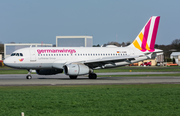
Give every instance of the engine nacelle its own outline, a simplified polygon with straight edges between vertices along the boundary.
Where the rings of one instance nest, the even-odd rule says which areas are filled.
[[[36,73],[39,75],[54,75],[60,73],[64,72],[63,71],[63,69],[39,69],[41,70],[36,70]]]
[[[67,75],[71,75],[75,76],[89,74],[91,70],[90,70],[88,66],[81,64],[68,64],[64,66],[64,73]]]

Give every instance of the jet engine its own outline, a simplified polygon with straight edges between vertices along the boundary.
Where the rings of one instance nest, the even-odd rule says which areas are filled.
[[[91,71],[91,69],[87,66],[83,64],[68,64],[64,66],[64,73],[67,75],[71,75],[75,76],[89,74]]]
[[[63,69],[39,69],[41,70],[36,70],[36,73],[39,75],[54,75],[60,73],[64,72],[63,71]]]

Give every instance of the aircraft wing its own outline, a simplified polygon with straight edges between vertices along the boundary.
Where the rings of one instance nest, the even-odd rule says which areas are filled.
[[[138,56],[131,56],[128,55],[124,56],[118,56],[112,57],[100,58],[91,60],[79,61],[79,62],[84,64],[92,68],[94,68],[105,65],[106,64],[113,64],[113,63],[125,61],[130,62],[131,60],[135,60],[136,57],[140,57]]]
[[[81,62],[86,64],[89,63],[93,63],[106,62],[118,62],[124,60],[133,60],[137,57],[133,56],[134,57],[130,56],[120,56],[122,57],[117,56],[116,57],[112,57],[100,58],[92,60],[88,60]]]
[[[53,67],[55,68],[62,69],[63,67],[63,65],[74,63],[78,63],[76,64],[80,63],[84,64],[92,68],[95,68],[106,64],[119,62],[124,61],[130,62],[130,61],[135,59],[136,57],[140,57],[138,56],[133,56],[128,55],[124,56],[118,56],[112,57],[100,58],[89,60],[82,60],[84,61],[80,60],[78,60],[71,62],[73,61],[65,61],[59,60],[53,63]]]

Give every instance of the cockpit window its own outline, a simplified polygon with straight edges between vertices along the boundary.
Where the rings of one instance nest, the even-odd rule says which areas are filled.
[[[21,53],[12,53],[11,56],[23,56],[23,54]]]
[[[19,53],[16,53],[16,56],[19,56]]]
[[[11,56],[15,56],[15,53],[12,53]]]

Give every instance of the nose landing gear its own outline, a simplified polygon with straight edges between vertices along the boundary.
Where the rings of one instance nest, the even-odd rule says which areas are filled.
[[[32,79],[31,73],[32,71],[30,68],[28,71],[28,76],[27,74],[26,79]]]

